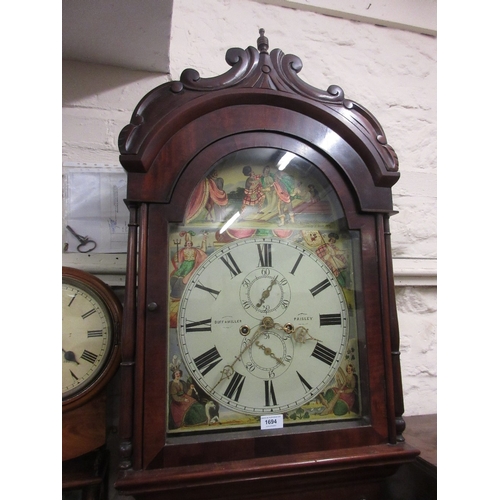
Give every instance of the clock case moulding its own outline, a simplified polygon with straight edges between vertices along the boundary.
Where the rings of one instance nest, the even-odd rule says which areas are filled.
[[[165,83],[145,95],[134,110],[130,123],[119,134],[120,162],[128,174],[127,202],[130,212],[126,291],[122,337],[120,432],[121,465],[115,487],[122,493],[140,498],[171,498],[165,492],[179,493],[185,498],[233,498],[236,490],[240,498],[308,498],[323,492],[337,492],[340,498],[351,498],[351,494],[372,491],[367,487],[394,473],[400,465],[414,459],[419,452],[404,442],[403,398],[399,348],[399,333],[395,301],[389,226],[389,216],[394,215],[391,188],[399,179],[398,158],[375,117],[357,102],[346,99],[340,86],[332,85],[325,91],[313,87],[298,78],[303,64],[296,55],[287,55],[278,49],[270,50],[262,29],[256,47],[232,48],[225,53],[230,69],[222,75],[203,79],[195,69],[185,69],[179,80]],[[211,165],[233,151],[260,147],[278,148],[303,156],[317,165],[335,187],[349,225],[361,230],[362,240],[363,279],[370,289],[363,292],[370,302],[366,328],[374,331],[367,352],[371,384],[369,419],[358,427],[329,432],[327,424],[317,431],[258,436],[243,431],[213,442],[185,444],[186,448],[165,445],[166,341],[167,254],[163,250],[168,239],[168,222],[182,222],[189,196],[199,180],[205,177]]]

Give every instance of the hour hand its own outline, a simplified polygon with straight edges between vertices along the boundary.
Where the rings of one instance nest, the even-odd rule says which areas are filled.
[[[222,369],[221,374],[221,375],[219,379],[213,388],[214,389],[223,381],[221,380],[229,379],[232,375],[234,372],[233,366],[227,365]]]
[[[260,341],[256,341],[255,344],[258,347],[263,350],[265,355],[269,356],[279,363],[280,364],[284,365],[284,364],[283,360],[279,358],[273,353],[271,348],[267,347],[259,342]]]
[[[77,364],[81,364],[76,360],[76,357],[73,351],[66,351],[63,347],[62,351],[64,352],[64,356],[65,360],[69,361],[74,362]]]
[[[234,367],[237,362],[241,359],[243,355],[257,340],[261,334],[264,330],[264,325],[260,323],[257,328],[250,340],[246,343],[244,348],[240,350],[238,354],[235,358],[231,365],[227,365],[222,369],[220,378],[212,389],[212,390],[216,388],[222,381],[231,377],[234,372]],[[246,335],[252,330],[245,326],[240,328],[240,333]]]

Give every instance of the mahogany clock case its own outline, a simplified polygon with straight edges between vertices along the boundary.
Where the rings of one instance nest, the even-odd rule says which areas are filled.
[[[333,85],[325,92],[310,87],[297,77],[302,62],[295,56],[286,56],[278,49],[268,52],[267,39],[259,38],[259,48],[231,49],[225,58],[232,68],[220,77],[203,79],[193,70],[185,70],[179,82],[170,82],[149,92],[138,105],[130,122],[119,135],[120,161],[128,173],[127,202],[130,212],[127,278],[122,345],[122,390],[120,420],[122,469],[116,484],[119,491],[141,498],[162,498],[162,494],[180,489],[190,498],[202,492],[209,498],[231,498],[231,489],[251,482],[258,493],[293,495],[295,491],[328,491],[332,486],[354,492],[353,483],[375,481],[394,472],[400,464],[412,460],[419,452],[405,444],[402,435],[404,429],[398,331],[391,261],[389,219],[393,212],[391,187],[399,178],[397,158],[374,117],[360,105],[344,98],[342,89]],[[332,217],[319,233],[336,224],[350,240],[353,277],[351,319],[355,317],[357,362],[360,391],[358,412],[351,418],[334,418],[265,431],[252,427],[220,427],[215,431],[169,433],[169,385],[172,357],[172,300],[174,292],[171,278],[181,228],[189,229],[188,218],[196,191],[227,160],[243,154],[256,157],[265,151],[280,157],[289,152],[303,164],[310,164],[338,204],[337,217]],[[305,231],[299,216],[282,220],[278,212],[261,226],[259,220],[249,228],[253,231],[262,229],[267,237],[284,237],[280,231]],[[212,223],[220,248],[229,243],[221,237],[222,220]],[[192,230],[199,239],[206,220]],[[236,295],[234,305],[241,308],[241,298]],[[201,286],[214,292],[205,282]]]

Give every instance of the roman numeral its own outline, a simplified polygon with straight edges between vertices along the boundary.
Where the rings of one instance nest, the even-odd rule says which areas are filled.
[[[303,254],[300,254],[291,271],[289,272],[293,275],[294,275],[296,270],[300,263],[303,257]]]
[[[227,266],[233,277],[241,273],[241,270],[240,270],[231,254],[228,252],[225,256],[221,256],[221,261]],[[226,258],[227,255],[227,260]]]
[[[93,353],[86,350],[84,350],[80,358],[91,363],[94,364],[97,358],[97,355]]]
[[[245,379],[245,377],[237,372],[235,372],[232,377],[226,390],[224,393],[224,396],[237,402],[239,399],[241,392]]]
[[[197,283],[194,287],[207,292],[215,299],[217,299],[218,295],[219,295],[220,291],[215,290],[208,287],[206,287],[200,283]]]
[[[186,327],[186,332],[198,332],[211,331],[211,318],[210,318],[195,322],[187,322],[190,320],[187,320]]]
[[[312,352],[312,356],[321,361],[329,365],[331,365],[336,357],[337,353],[329,348],[319,343],[318,343]]]
[[[73,297],[72,295],[70,302],[68,303],[68,307],[70,307],[75,299],[76,297],[76,293]]]
[[[272,261],[271,244],[267,243],[263,244],[257,244],[259,255],[259,265],[262,267],[272,267]]]
[[[70,373],[73,379],[77,381],[78,379],[78,378],[70,369]]]
[[[273,385],[271,380],[266,380],[264,381],[265,387],[265,406],[268,406],[277,405],[276,398]]]
[[[103,336],[103,330],[91,330],[93,331],[88,331],[87,334],[88,338],[101,337]]]
[[[312,388],[312,387],[304,378],[298,371],[296,372],[306,392],[310,391]]]
[[[310,289],[311,294],[314,296],[315,296],[330,286],[331,286],[330,280],[326,279],[325,280],[321,282],[314,287]]]
[[[218,364],[222,359],[216,348],[217,347],[213,347],[193,360],[199,371],[204,376]],[[205,369],[202,371],[203,367]]]
[[[341,314],[320,314],[320,326],[340,325],[342,321],[341,318]]]
[[[95,313],[97,311],[94,309],[92,309],[82,315],[82,319],[85,319]]]

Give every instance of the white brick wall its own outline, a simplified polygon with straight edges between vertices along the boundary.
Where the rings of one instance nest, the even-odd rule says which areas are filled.
[[[333,83],[342,86],[346,96],[368,108],[382,124],[389,142],[396,149],[400,162],[401,179],[393,189],[395,206],[399,213],[391,219],[392,240],[395,270],[410,268],[413,279],[397,279],[397,301],[400,325],[403,378],[406,415],[435,413],[437,409],[436,312],[435,260],[436,252],[436,37],[269,4],[255,0],[174,0],[171,44],[171,73],[174,80],[178,79],[182,70],[188,67],[196,68],[202,77],[218,75],[229,70],[224,54],[229,47],[255,46],[259,28],[265,28],[272,49],[277,48],[300,57],[303,63],[302,80],[323,90]],[[63,66],[63,162],[118,163],[117,137],[122,127],[126,125],[139,99],[148,91],[166,81],[167,76],[98,65],[64,61]]]
[[[120,131],[130,121],[131,115],[136,105],[146,92],[168,80],[166,76],[108,66],[71,61],[63,61],[62,67],[63,83],[63,101],[62,120],[63,142],[63,162],[77,162],[119,164],[117,139]]]

